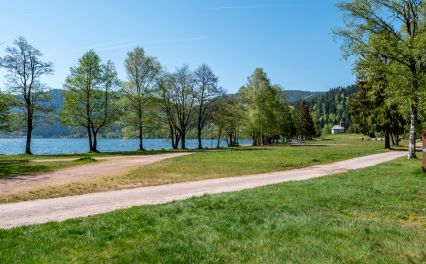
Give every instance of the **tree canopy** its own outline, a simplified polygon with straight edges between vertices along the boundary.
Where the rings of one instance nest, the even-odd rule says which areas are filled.
[[[70,74],[66,79],[64,84],[65,92],[64,106],[61,114],[63,122],[70,126],[79,126],[86,129],[89,142],[90,150],[97,152],[97,136],[100,130],[111,124],[117,119],[119,112],[114,101],[117,95],[116,93],[119,83],[114,65],[110,60],[103,65],[100,58],[92,49],[81,57],[77,66],[71,68]]]

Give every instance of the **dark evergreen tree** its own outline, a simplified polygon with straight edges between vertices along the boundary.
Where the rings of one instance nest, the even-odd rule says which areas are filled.
[[[300,133],[299,135],[301,140],[310,140],[316,135],[314,123],[310,109],[307,103],[303,101],[302,100],[297,107],[298,120],[300,128]]]

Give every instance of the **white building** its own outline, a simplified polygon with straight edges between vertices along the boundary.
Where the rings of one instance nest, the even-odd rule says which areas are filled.
[[[340,122],[340,125],[334,125],[331,130],[331,133],[334,134],[338,134],[345,133],[345,129],[342,125],[342,122]]]

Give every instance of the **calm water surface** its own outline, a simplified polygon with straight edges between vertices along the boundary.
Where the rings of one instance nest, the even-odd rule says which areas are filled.
[[[32,152],[35,154],[60,154],[87,153],[89,150],[88,143],[88,139],[84,138],[78,139],[66,139],[35,138],[32,142]],[[139,139],[112,139],[98,139],[98,150],[102,152],[130,151],[134,151],[138,150],[139,143]],[[25,138],[0,138],[0,154],[21,154],[25,152]],[[144,139],[144,148],[147,150],[154,150],[171,149],[171,140],[167,139]],[[216,147],[217,140],[203,140],[203,147]],[[196,148],[198,144],[196,139],[191,139],[186,142],[187,148]],[[252,142],[249,140],[241,140],[239,144],[248,145]],[[221,141],[221,146],[226,146],[226,140]]]

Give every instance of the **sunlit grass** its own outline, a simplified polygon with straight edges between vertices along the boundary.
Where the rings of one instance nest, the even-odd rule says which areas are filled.
[[[0,263],[186,263],[426,263],[426,175],[420,170],[421,162],[402,159],[393,162],[357,171],[306,181],[281,184],[232,193],[208,196],[163,205],[136,207],[102,215],[74,220],[0,231]]]
[[[9,202],[45,198],[57,197],[95,192],[121,189],[197,180],[253,174],[285,170],[342,160],[350,158],[384,151],[382,142],[370,141],[361,141],[359,136],[339,136],[323,141],[309,142],[316,145],[305,145],[292,146],[280,144],[272,146],[260,147],[248,147],[209,152],[201,152],[190,155],[169,159],[146,166],[134,169],[115,175],[104,177],[100,176],[64,185],[58,185],[28,190],[17,193],[0,195],[0,202]]]

